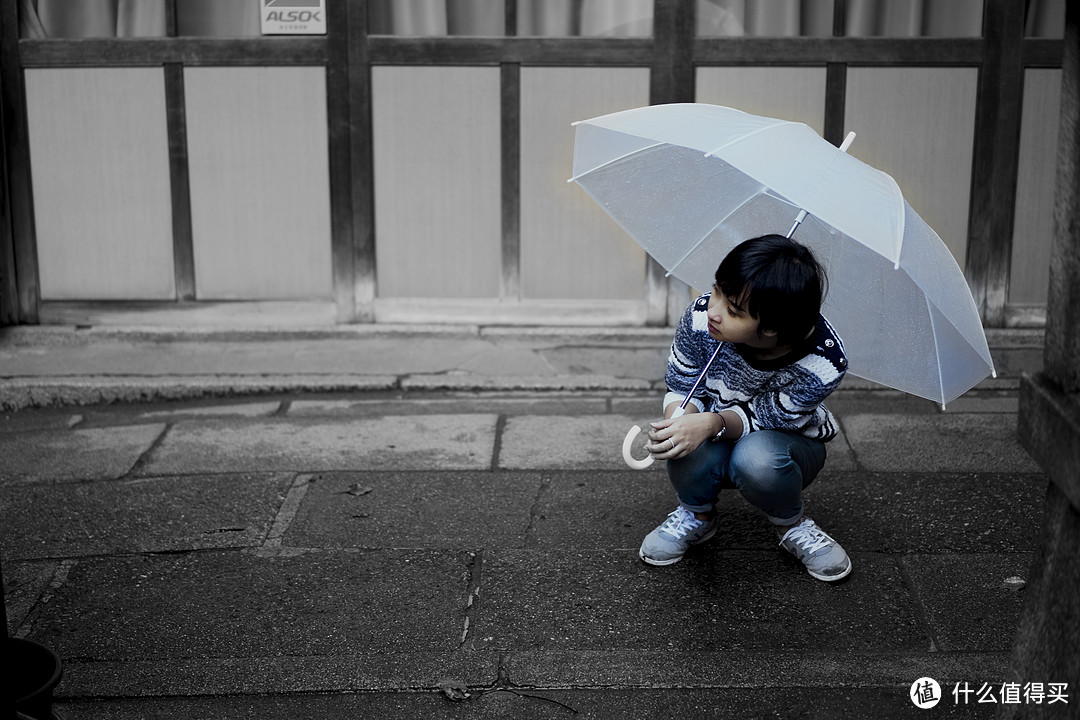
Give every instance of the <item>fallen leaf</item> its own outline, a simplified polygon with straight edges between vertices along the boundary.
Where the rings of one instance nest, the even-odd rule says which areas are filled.
[[[353,483],[347,490],[339,492],[338,494],[350,494],[354,496],[361,496],[372,492],[373,488],[369,486],[365,486],[361,487],[359,483]]]
[[[458,702],[469,699],[471,696],[465,684],[455,680],[447,680],[440,683],[440,690],[446,697],[452,701]]]

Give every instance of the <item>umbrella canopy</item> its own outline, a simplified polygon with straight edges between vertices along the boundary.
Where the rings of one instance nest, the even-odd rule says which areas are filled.
[[[904,199],[895,181],[888,175],[846,154],[803,124],[752,115],[731,108],[702,104],[671,104],[639,108],[576,122],[573,179],[632,237],[675,277],[700,290],[712,288],[714,271],[725,255],[741,241],[770,233],[788,234],[804,210],[807,214],[792,237],[811,248],[826,269],[830,286],[822,310],[844,341],[851,374],[945,404],[994,371],[979,315],[964,277],[949,249]]]

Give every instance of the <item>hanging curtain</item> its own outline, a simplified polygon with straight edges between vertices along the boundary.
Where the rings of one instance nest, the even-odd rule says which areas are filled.
[[[582,0],[581,36],[652,36],[653,0]]]
[[[769,3],[752,2],[748,5],[746,15],[747,34],[756,37],[781,37],[798,36],[800,32],[800,17],[801,11],[800,0],[775,0]]]
[[[922,35],[929,37],[977,37],[982,35],[983,0],[928,0],[924,0],[924,9]]]
[[[892,37],[979,37],[982,33],[983,0],[848,0],[846,22],[846,35],[856,37],[883,36]]]
[[[115,37],[117,24],[117,0],[82,0],[76,3],[69,0],[38,0],[38,16],[48,38],[72,38]]]
[[[518,0],[517,14],[518,18],[517,34],[523,36],[543,36],[566,37],[580,34],[580,22],[575,23],[574,0]]]
[[[47,37],[47,33],[38,15],[37,0],[19,0],[20,37],[34,39],[38,39]]]
[[[698,36],[709,37],[737,37],[746,35],[745,0],[699,0],[697,10],[696,31]]]
[[[27,38],[138,37],[165,36],[166,32],[165,0],[84,0],[79,3],[73,3],[68,0],[20,0],[20,36]]]
[[[505,3],[500,0],[446,0],[447,26],[449,35],[488,36],[501,36],[505,34]]]
[[[1062,39],[1064,35],[1066,0],[1028,0],[1025,33],[1025,37]]]
[[[777,0],[766,2],[759,0],[698,0],[697,35],[708,37],[735,37],[739,36],[770,37],[826,36],[832,33],[833,0]]]
[[[421,36],[446,35],[448,31],[446,0],[388,0],[384,2],[374,2],[369,5],[369,10],[372,14],[375,26],[384,34]]]
[[[236,37],[257,36],[261,35],[260,18],[260,0],[176,0],[177,8],[177,35],[186,36],[213,37]]]
[[[121,37],[162,37],[166,35],[166,9],[165,0],[119,0],[117,10],[117,21],[116,36]]]

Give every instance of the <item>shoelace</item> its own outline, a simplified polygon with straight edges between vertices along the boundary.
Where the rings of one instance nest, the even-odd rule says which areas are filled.
[[[792,542],[801,547],[811,554],[822,548],[826,547],[833,540],[810,519],[788,530],[781,539],[780,546],[790,538]]]
[[[701,526],[703,522],[695,518],[694,515],[681,506],[672,511],[662,525],[661,529],[670,533],[679,538],[684,536],[694,529]]]

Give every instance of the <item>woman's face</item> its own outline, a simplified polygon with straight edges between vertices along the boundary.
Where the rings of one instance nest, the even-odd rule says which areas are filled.
[[[733,299],[726,297],[714,284],[709,302],[707,314],[709,334],[712,338],[721,341],[744,344],[757,348],[768,348],[775,345],[775,334],[766,332],[763,336],[759,335],[759,320],[750,316],[749,312],[743,307],[738,306]]]

